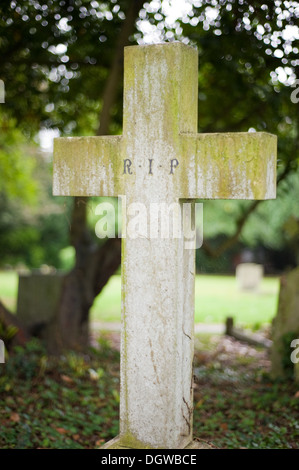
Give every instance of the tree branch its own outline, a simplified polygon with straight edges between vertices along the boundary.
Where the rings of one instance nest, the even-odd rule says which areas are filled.
[[[250,205],[242,214],[237,221],[236,225],[236,229],[233,235],[232,235],[221,243],[215,250],[206,242],[203,243],[203,248],[206,253],[213,258],[218,258],[227,250],[237,243],[238,239],[241,234],[242,230],[250,215],[254,212],[256,208],[262,201],[260,200],[254,200]]]
[[[222,242],[217,248],[212,248],[210,244],[205,241],[202,246],[203,250],[212,258],[218,258],[226,251],[236,244],[239,238],[246,223],[250,216],[256,209],[263,200],[254,200],[243,212],[236,222],[236,229],[234,233],[229,237]],[[291,170],[291,161],[289,160],[286,164],[283,172],[278,176],[277,181],[277,186],[287,177]]]
[[[117,43],[115,52],[110,71],[103,94],[103,104],[100,117],[100,124],[98,130],[97,135],[107,135],[109,132],[111,117],[111,109],[115,102],[117,92],[123,65],[124,48],[129,42],[129,37],[133,34],[135,23],[138,17],[139,11],[145,0],[133,0],[131,3],[122,26]]]

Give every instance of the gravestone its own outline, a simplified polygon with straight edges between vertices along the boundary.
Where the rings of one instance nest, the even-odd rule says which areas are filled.
[[[276,137],[265,133],[197,134],[198,70],[196,50],[181,43],[173,43],[145,46],[133,46],[125,48],[124,69],[124,111],[122,136],[59,138],[54,141],[54,195],[75,196],[122,196],[131,208],[141,204],[150,212],[152,204],[165,203],[169,206],[175,202],[182,208],[187,199],[192,207],[195,199],[266,199],[275,197]],[[151,237],[150,223],[148,219],[148,235],[122,238],[122,287],[121,378],[120,405],[120,435],[107,444],[105,448],[152,448],[179,449],[192,445],[193,419],[192,367],[194,340],[194,299],[195,249],[185,249],[188,236],[184,234],[180,237]],[[194,227],[194,210],[184,213],[184,222]]]
[[[258,291],[260,287],[263,277],[264,271],[263,266],[255,263],[240,263],[236,268],[236,277],[237,283],[240,289],[244,291]]]
[[[60,297],[63,279],[63,274],[55,272],[46,274],[40,271],[34,271],[30,273],[19,274],[19,280],[17,306],[17,316],[25,327],[33,334],[40,336],[46,341],[49,334],[47,330],[55,316],[56,310]]]
[[[297,268],[282,276],[280,282],[280,289],[277,313],[272,323],[272,339],[273,341],[271,351],[271,374],[273,378],[283,378],[288,376],[292,376],[299,382],[299,376],[298,365],[291,362],[291,354],[293,350],[290,343],[295,339],[299,338],[299,268]]]

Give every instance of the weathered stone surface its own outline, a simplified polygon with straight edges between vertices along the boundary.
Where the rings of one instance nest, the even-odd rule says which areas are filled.
[[[123,444],[128,446],[137,445],[137,441],[152,448],[184,448],[189,441],[192,431],[192,415],[193,397],[191,384],[192,378],[194,303],[194,284],[195,262],[193,250],[184,250],[184,238],[153,239],[140,237],[134,240],[127,237],[122,242],[122,312],[121,386],[122,392],[120,406],[120,433]],[[196,132],[197,100],[192,98],[197,89],[197,53],[191,48],[177,44],[173,47],[128,47],[125,52],[123,155],[130,157],[135,167],[125,185],[127,204],[138,202],[150,209],[150,204],[162,202],[169,204],[179,200],[179,189],[171,171],[171,162],[178,158],[179,132]],[[153,160],[152,174],[148,174],[148,159]]]
[[[115,137],[57,139],[54,148],[54,195],[81,195],[126,196],[126,205],[141,204],[149,211],[152,203],[178,204],[181,209],[185,198],[216,198],[265,199],[275,197],[276,137],[269,134],[259,133],[197,135],[197,122],[198,60],[196,50],[181,43],[173,43],[148,46],[134,46],[125,48],[124,79],[124,106],[123,135]],[[192,384],[195,254],[193,249],[185,249],[185,236],[168,238],[152,237],[148,219],[147,236],[125,237],[122,244],[122,316],[121,361],[120,432],[119,445],[129,448],[156,448],[175,449],[185,448],[192,440],[193,399]],[[184,221],[188,227],[194,226],[194,213],[190,211]]]
[[[78,137],[54,139],[54,168],[53,195],[100,196],[116,196],[129,193],[132,185],[151,187],[152,203],[155,194],[157,199],[168,192],[172,198],[207,199],[270,199],[276,196],[276,157],[277,137],[271,134],[261,132],[253,133],[197,134],[197,53],[195,49],[180,43],[150,46],[132,46],[125,49],[124,107],[123,136]],[[163,193],[158,192],[163,187]]]
[[[277,313],[273,321],[272,328],[272,334],[273,344],[271,350],[271,360],[272,364],[271,369],[272,376],[275,378],[291,376],[295,377],[295,370],[298,379],[298,364],[295,368],[290,358],[292,352],[291,343],[293,339],[299,338],[299,268],[297,268],[281,277],[278,307]]]
[[[72,195],[81,196],[97,196],[101,194],[108,196],[112,196],[122,194],[121,178],[122,168],[120,157],[121,149],[121,136],[105,136],[103,137],[67,137],[54,140],[53,194],[68,196]]]
[[[236,271],[236,278],[238,285],[241,290],[258,291],[260,287],[263,277],[264,270],[262,265],[257,264],[253,263],[242,263],[237,266]]]
[[[276,136],[266,133],[259,132],[253,133],[202,134],[181,136],[181,155],[189,156],[183,162],[184,166],[180,174],[181,180],[180,184],[182,197],[189,198],[212,199],[268,199],[275,198],[276,190],[276,153],[277,141]],[[187,184],[182,184],[187,177]]]

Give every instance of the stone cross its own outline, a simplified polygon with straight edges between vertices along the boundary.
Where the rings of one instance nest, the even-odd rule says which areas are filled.
[[[193,47],[176,43],[126,47],[124,58],[124,107],[122,136],[57,138],[54,144],[54,195],[75,196],[126,196],[126,204],[140,203],[149,209],[152,203],[180,204],[197,199],[266,199],[275,197],[276,179],[276,137],[267,133],[197,134],[198,73],[197,52]],[[193,405],[192,382],[195,258],[195,250],[184,248],[185,237],[153,238],[149,235],[123,239],[121,268],[122,292],[120,435],[106,446],[112,448],[153,448],[176,449],[184,448],[192,443],[192,427]],[[186,216],[193,224],[194,214],[191,210]]]

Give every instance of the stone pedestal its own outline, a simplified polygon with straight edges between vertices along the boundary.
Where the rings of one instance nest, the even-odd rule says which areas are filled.
[[[142,447],[137,447],[135,442],[134,442],[132,447],[130,447],[122,445],[122,441],[120,437],[118,435],[117,437],[109,441],[104,445],[100,448],[104,450],[107,449],[125,449],[152,449],[151,447],[141,446]],[[216,448],[213,446],[206,442],[196,438],[194,438],[186,447],[182,448],[187,450],[196,449],[211,449]],[[164,450],[164,447],[159,448]],[[175,449],[179,449],[181,448],[177,448]]]

